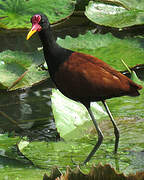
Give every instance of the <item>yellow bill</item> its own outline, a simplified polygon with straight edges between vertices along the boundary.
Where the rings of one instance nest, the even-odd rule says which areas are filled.
[[[38,31],[34,29],[31,29],[27,35],[26,40],[27,40],[36,32]]]
[[[28,40],[32,35],[38,31],[38,32],[41,31],[42,27],[37,23],[33,23],[35,24],[32,24],[32,28],[31,29],[27,35],[26,40]]]

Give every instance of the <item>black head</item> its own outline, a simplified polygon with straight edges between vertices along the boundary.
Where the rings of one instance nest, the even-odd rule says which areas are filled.
[[[44,29],[48,28],[50,25],[50,24],[46,15],[39,13],[40,14],[35,14],[34,17],[33,15],[31,19],[32,27],[28,34],[26,39],[28,40],[35,32],[39,32]]]

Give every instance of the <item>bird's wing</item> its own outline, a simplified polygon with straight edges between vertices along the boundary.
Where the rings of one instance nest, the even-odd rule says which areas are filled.
[[[103,97],[107,98],[129,94],[130,89],[131,91],[131,86],[129,82],[130,81],[131,83],[131,80],[119,72],[114,69],[104,62],[92,56],[81,53],[74,52],[69,58],[69,60],[65,61],[60,67],[59,72],[57,72],[55,77],[56,79],[57,86],[61,91],[65,95],[72,98],[72,96],[81,98],[90,96],[92,98],[98,99]]]

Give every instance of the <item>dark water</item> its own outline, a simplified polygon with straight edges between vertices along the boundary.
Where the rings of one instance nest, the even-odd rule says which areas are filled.
[[[32,140],[36,139],[41,140],[55,140],[57,137],[52,111],[51,106],[51,102],[50,97],[51,93],[51,89],[53,86],[50,80],[48,78],[48,80],[41,85],[41,86],[25,90],[24,92],[15,92],[6,94],[2,93],[0,95],[0,129],[1,133],[9,131],[10,132],[11,132],[16,129],[16,134],[23,135],[28,135],[31,141]]]

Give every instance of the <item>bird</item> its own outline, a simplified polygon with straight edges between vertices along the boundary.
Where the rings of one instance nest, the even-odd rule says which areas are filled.
[[[106,63],[98,58],[91,55],[79,52],[73,51],[69,49],[64,48],[57,44],[50,26],[50,23],[46,15],[42,13],[40,13],[32,16],[31,20],[32,26],[31,30],[28,33],[26,39],[30,39],[31,36],[37,32],[41,41],[43,47],[43,51],[46,63],[47,63],[50,76],[56,87],[63,95],[75,101],[79,102],[85,106],[94,125],[98,136],[98,139],[95,145],[82,164],[89,162],[99,148],[102,143],[104,136],[96,120],[90,107],[91,102],[101,101],[112,123],[114,130],[115,140],[114,153],[117,153],[120,135],[118,127],[107,105],[106,100],[111,98],[123,96],[139,96],[140,94],[138,90],[142,89],[142,86],[137,84],[123,74],[116,70]]]

